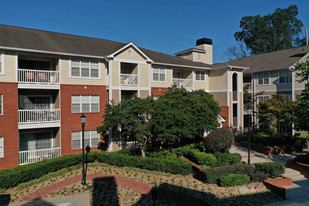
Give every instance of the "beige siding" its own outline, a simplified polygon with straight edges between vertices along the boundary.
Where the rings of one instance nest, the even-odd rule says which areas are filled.
[[[214,70],[209,72],[209,91],[211,92],[213,90],[227,90],[227,73],[226,69],[221,69],[219,70]]]
[[[219,103],[220,106],[227,106],[227,93],[225,92],[208,92],[213,95],[215,100]]]
[[[0,74],[0,82],[16,82],[17,78],[16,76],[17,74],[16,55],[12,54],[9,54],[5,53],[4,56],[4,74]]]
[[[112,90],[112,101],[113,99],[115,103],[119,103],[120,101],[120,94],[119,90]]]
[[[60,60],[61,62],[61,84],[74,84],[93,85],[105,85],[107,84],[106,77],[106,66],[104,61],[101,61],[100,64],[100,78],[87,78],[69,77],[71,76],[70,73],[71,72],[70,67],[70,60],[68,59],[62,59]]]
[[[167,81],[163,82],[156,82],[152,81],[151,83],[152,87],[171,87],[172,83],[172,69],[170,68],[166,68],[166,78],[165,80]],[[151,77],[152,79],[152,74]]]
[[[115,56],[115,59],[124,59],[134,61],[145,61],[146,59],[138,53],[139,52],[132,47],[130,47],[128,48]],[[130,57],[129,52],[131,55]],[[130,49],[130,52],[129,51]]]
[[[111,61],[110,64],[112,64],[112,86],[119,86],[120,84],[120,62]]]
[[[239,102],[238,100],[239,106],[239,111],[240,109],[239,114],[239,122],[240,120],[239,124],[239,127],[242,128],[243,128],[243,94],[241,91],[239,94]]]
[[[285,90],[292,89],[292,83],[285,84],[281,84],[280,85],[278,75],[279,77],[279,71],[272,71],[274,72],[269,72],[270,74],[269,85],[258,85],[258,73],[255,74],[255,87],[256,91],[260,91],[275,90]],[[282,71],[290,71],[288,70],[279,70]],[[266,73],[268,73],[267,71]]]
[[[140,72],[139,72],[140,74],[139,79],[140,83],[140,87],[149,87],[149,79],[150,79],[149,77],[150,73],[149,69],[149,65],[145,64],[140,64],[139,66]]]
[[[301,78],[296,76],[296,73],[295,75],[295,84],[294,85],[295,89],[299,88],[303,89],[305,86],[306,82],[299,83],[297,80],[300,80]]]
[[[112,142],[112,145],[113,151],[119,151],[120,149],[120,143],[118,142]]]
[[[140,98],[147,98],[149,95],[149,91],[147,90],[141,90],[140,93]]]

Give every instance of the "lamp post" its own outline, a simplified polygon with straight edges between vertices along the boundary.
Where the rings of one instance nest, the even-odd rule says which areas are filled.
[[[85,169],[84,164],[84,129],[86,121],[86,116],[83,114],[85,113],[83,113],[80,118],[80,120],[82,128],[82,185],[86,185]]]

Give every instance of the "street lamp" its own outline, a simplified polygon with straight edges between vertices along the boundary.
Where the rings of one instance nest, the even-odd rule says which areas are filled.
[[[85,174],[84,161],[84,129],[86,121],[86,116],[83,114],[85,113],[83,113],[80,118],[80,120],[82,128],[82,185],[86,185],[86,178]]]

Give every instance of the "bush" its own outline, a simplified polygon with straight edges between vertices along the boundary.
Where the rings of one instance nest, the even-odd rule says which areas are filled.
[[[240,154],[236,153],[220,153],[218,152],[214,154],[217,159],[216,167],[217,165],[217,167],[222,166],[226,166],[235,164],[240,162],[242,158]]]
[[[218,128],[209,133],[205,139],[205,148],[207,153],[213,153],[213,154],[217,152],[226,153],[230,148],[233,142],[233,135],[231,131],[229,129],[225,128]]]
[[[258,171],[256,172],[252,172],[254,173],[250,174],[251,181],[254,182],[262,182],[267,179],[267,175],[265,173]]]
[[[165,158],[167,159],[155,158],[149,157],[143,158],[136,156],[128,156],[114,152],[99,152],[97,155],[98,161],[101,162],[113,165],[120,166],[136,167],[144,169],[152,170],[170,173],[175,174],[187,175],[191,173],[192,171],[192,165],[189,163],[180,159],[176,158]]]
[[[190,154],[191,152],[192,154],[192,149],[196,149],[195,148],[193,144],[189,145],[187,145],[182,147],[178,147],[178,148],[172,150],[172,153],[174,153],[178,156],[186,156]]]
[[[242,185],[250,182],[250,177],[246,174],[228,174],[230,175],[220,177],[218,183],[219,181],[219,186],[228,187],[236,186],[238,185]]]
[[[225,176],[229,174],[244,174],[251,175],[249,174],[253,173],[254,169],[251,165],[239,163],[231,166],[220,167],[214,168],[205,169],[202,171],[203,175],[203,181],[205,181],[207,183],[217,183],[217,179],[223,176]]]
[[[55,171],[68,167],[75,165],[80,164],[82,155],[78,154],[80,155],[68,155],[62,156],[58,158],[47,160],[31,164],[20,166],[18,166],[14,168],[4,170],[0,170],[0,188],[5,189],[17,186],[18,184],[42,177],[42,176]],[[91,152],[89,155],[89,159],[92,159],[93,155]]]
[[[285,170],[283,163],[277,162],[266,162],[264,163],[256,163],[254,164],[255,168],[254,169],[255,172],[261,172],[267,175],[267,177],[272,178],[274,178],[281,177]]]
[[[309,154],[305,154],[307,155],[300,155],[294,158],[294,161],[309,165]]]

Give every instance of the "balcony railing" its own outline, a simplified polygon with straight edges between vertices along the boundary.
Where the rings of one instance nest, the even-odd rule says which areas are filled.
[[[181,87],[182,85],[185,89],[189,90],[193,90],[193,79],[185,79],[177,78],[173,78],[173,84],[176,84],[177,87]]]
[[[33,163],[44,160],[55,158],[60,156],[61,154],[61,149],[59,146],[58,148],[54,148],[42,149],[34,150],[20,151],[19,154],[19,165],[23,165]]]
[[[55,122],[59,122],[60,120],[60,109],[44,109],[40,110],[18,110],[18,122],[21,123],[25,124],[36,123]]]
[[[238,101],[238,96],[237,91],[234,91],[232,92],[233,96],[233,101]]]
[[[121,85],[133,86],[137,86],[138,84],[138,75],[134,74],[121,74],[120,77],[120,81]]]
[[[59,72],[57,71],[52,71],[38,70],[22,69],[18,69],[18,81],[19,83],[34,84],[59,84]]]

